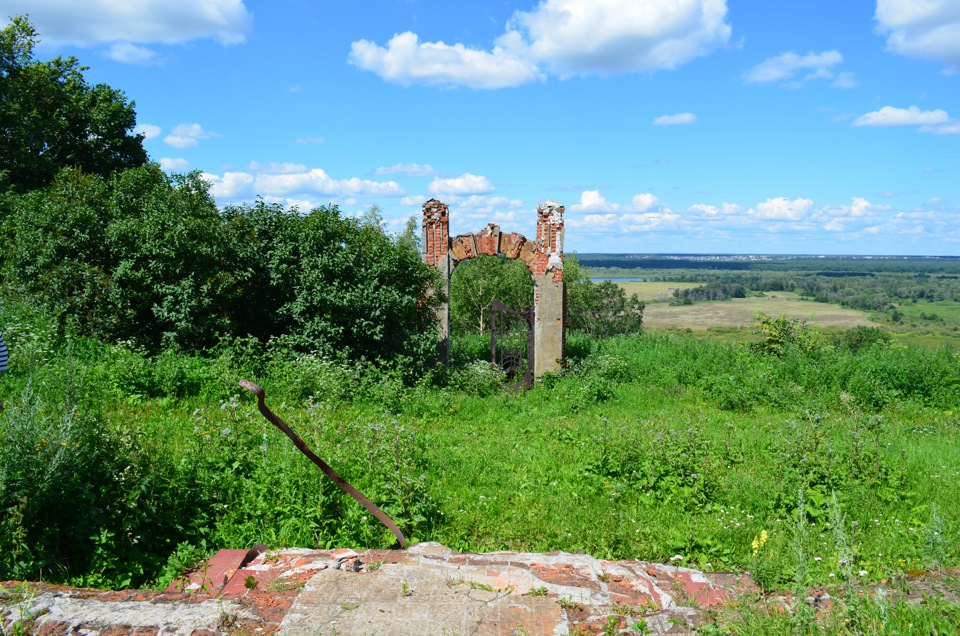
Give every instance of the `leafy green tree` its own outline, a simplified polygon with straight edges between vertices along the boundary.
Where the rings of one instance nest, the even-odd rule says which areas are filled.
[[[17,196],[5,196],[8,207],[0,232],[3,239],[4,279],[13,289],[38,298],[63,322],[68,320],[82,326],[87,333],[112,335],[113,319],[109,301],[113,263],[105,246],[106,234],[112,215],[105,181],[93,175],[86,175],[74,168],[63,170],[50,187]]]
[[[237,292],[236,272],[239,268],[233,243],[205,182],[198,173],[168,176],[155,164],[119,172],[111,182],[110,199],[113,220],[107,230],[105,247],[112,261],[110,302],[116,322],[115,332],[135,339],[152,350],[173,344],[188,350],[202,349],[213,344],[219,335],[232,335],[234,319],[228,311]]]
[[[626,292],[622,287],[610,281],[596,283],[592,282],[574,254],[564,258],[564,280],[567,291],[567,320],[569,329],[600,337],[637,333],[642,329],[643,313],[645,305],[636,294],[627,297]]]
[[[190,349],[202,348],[215,342],[217,334],[231,335],[230,298],[238,292],[234,276],[238,262],[223,221],[199,173],[170,177],[154,163],[117,173],[112,180],[81,172],[78,168],[63,169],[51,185],[13,198],[13,209],[2,228],[7,256],[4,271],[6,280],[20,290],[38,298],[65,323],[74,323],[81,332],[109,340],[133,338],[152,351],[167,343]]]
[[[759,353],[781,357],[791,348],[806,354],[815,351],[821,345],[821,335],[816,329],[814,325],[805,320],[782,315],[778,318],[774,318],[761,312],[756,311],[754,320],[758,328],[753,332],[761,336],[760,341],[753,344],[753,349]]]
[[[344,218],[336,206],[317,208],[283,226],[277,241],[264,254],[270,264],[270,285],[294,291],[277,310],[282,319],[289,320],[290,337],[301,348],[327,354],[381,360],[403,357],[426,360],[436,351],[435,311],[440,298],[427,292],[437,286],[437,272],[421,262],[419,253],[384,233],[378,214],[369,214],[362,219]]]
[[[100,176],[106,176],[120,169],[142,165],[148,160],[142,144],[143,136],[131,134],[137,120],[133,102],[128,102],[123,92],[102,84],[91,86],[82,75],[86,69],[73,57],[61,57],[45,62],[35,60],[33,53],[39,35],[25,16],[16,16],[0,32],[0,189],[9,188],[21,192],[48,185],[61,168],[73,166]]]
[[[488,331],[491,305],[493,298],[514,309],[523,310],[533,303],[533,280],[529,270],[523,261],[497,256],[481,256],[458,264],[451,278],[450,293],[451,328],[454,334],[484,334]]]

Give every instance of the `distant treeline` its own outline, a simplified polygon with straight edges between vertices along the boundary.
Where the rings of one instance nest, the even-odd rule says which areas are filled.
[[[822,257],[769,257],[750,259],[746,257],[724,256],[648,256],[609,254],[577,254],[582,266],[592,269],[618,270],[627,275],[638,275],[637,270],[667,270],[772,271],[815,272],[824,275],[852,275],[849,273],[915,273],[960,275],[960,257],[945,256],[941,257],[844,257],[840,256]],[[603,274],[613,274],[606,270]]]
[[[777,260],[705,260],[698,258],[639,257],[620,255],[588,255],[579,255],[581,264],[590,268],[590,275],[628,275],[658,281],[701,283],[696,287],[675,292],[675,302],[686,303],[741,297],[740,293],[793,292],[808,299],[867,311],[890,312],[896,305],[921,301],[960,300],[960,258],[863,259],[843,258],[793,258]],[[605,269],[602,263],[608,266],[616,264],[616,269]]]

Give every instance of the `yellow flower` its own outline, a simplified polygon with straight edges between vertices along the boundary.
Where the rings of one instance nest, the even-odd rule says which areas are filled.
[[[768,534],[766,530],[762,530],[759,536],[755,536],[751,544],[753,550],[753,554],[755,557],[759,555],[759,550],[764,547],[768,539]]]

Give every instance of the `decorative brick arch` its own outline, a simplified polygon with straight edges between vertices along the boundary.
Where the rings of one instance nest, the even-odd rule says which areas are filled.
[[[529,269],[534,282],[534,347],[535,351],[534,374],[537,378],[547,372],[557,371],[562,365],[565,357],[565,293],[563,274],[564,207],[555,201],[544,202],[537,207],[537,235],[535,241],[530,241],[521,234],[501,232],[499,226],[492,223],[479,232],[459,235],[451,239],[449,235],[449,210],[447,205],[434,198],[423,203],[422,244],[424,262],[440,270],[442,290],[449,300],[450,281],[454,268],[461,262],[481,255],[500,256],[524,261]],[[442,339],[440,351],[443,359],[447,361],[449,354],[450,312],[448,301],[438,311]]]

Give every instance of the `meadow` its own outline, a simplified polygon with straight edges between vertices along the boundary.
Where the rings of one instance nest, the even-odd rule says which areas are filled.
[[[266,387],[268,402],[324,459],[394,517],[410,539],[439,541],[461,551],[517,550],[586,552],[605,558],[648,559],[717,570],[748,569],[769,589],[790,583],[827,584],[844,577],[876,582],[910,570],[958,565],[960,506],[955,487],[960,473],[960,372],[956,353],[882,344],[854,351],[824,342],[771,355],[756,347],[653,333],[600,340],[570,336],[570,370],[544,379],[530,393],[506,394],[497,373],[482,361],[429,370],[413,385],[389,369],[292,353],[280,346],[261,350],[237,344],[213,358],[167,352],[153,357],[127,345],[107,345],[82,337],[58,336],[55,324],[29,308],[5,303],[2,314],[14,365],[4,382],[0,484],[4,508],[0,578],[38,578],[101,586],[163,584],[202,553],[261,542],[278,546],[389,546],[393,538],[313,467],[255,411],[254,399],[235,385],[244,376]],[[764,531],[769,538],[765,550],[755,555],[751,544]]]

